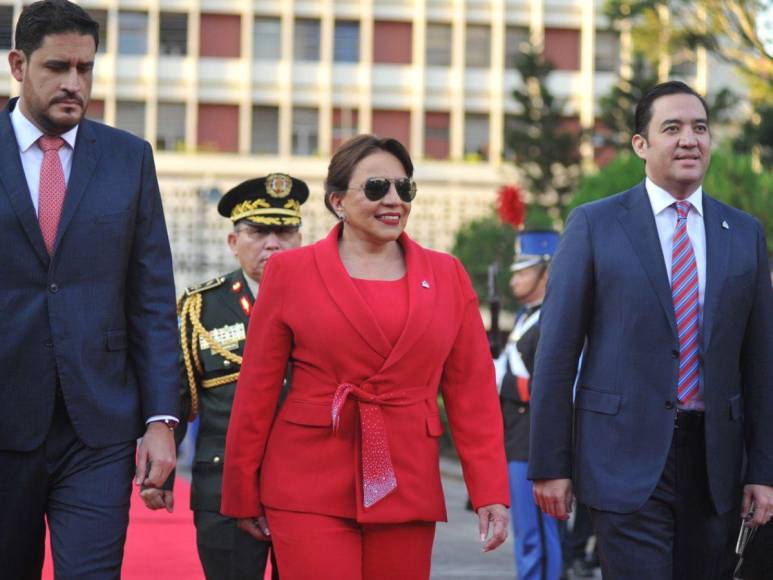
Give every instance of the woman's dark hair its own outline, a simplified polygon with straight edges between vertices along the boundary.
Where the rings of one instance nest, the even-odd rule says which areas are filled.
[[[384,151],[393,155],[400,162],[408,177],[412,177],[414,169],[409,153],[399,141],[393,138],[382,138],[369,134],[362,134],[354,137],[343,143],[336,151],[331,159],[324,185],[325,194],[324,199],[325,205],[329,211],[338,217],[332,205],[330,198],[333,193],[345,191],[348,187],[351,176],[358,163],[367,156],[378,151]]]
[[[706,113],[707,122],[709,117],[709,108],[704,98],[688,85],[680,81],[668,81],[659,84],[650,89],[639,101],[636,107],[634,119],[634,133],[647,138],[648,126],[652,118],[652,110],[654,102],[659,98],[664,96],[676,94],[687,94],[697,97],[700,101]]]
[[[99,42],[98,34],[99,26],[83,8],[67,0],[41,0],[33,3],[23,9],[19,18],[15,32],[15,49],[22,51],[28,59],[42,44],[45,37],[52,34],[77,33],[81,35],[90,35],[94,40],[96,50]]]

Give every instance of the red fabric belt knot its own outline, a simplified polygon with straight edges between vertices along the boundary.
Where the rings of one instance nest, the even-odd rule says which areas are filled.
[[[397,489],[397,480],[391,457],[386,429],[380,406],[405,406],[418,403],[426,398],[426,392],[423,388],[417,390],[392,392],[381,394],[371,393],[356,385],[349,383],[343,383],[338,386],[333,398],[332,409],[332,426],[334,434],[339,430],[341,413],[347,399],[351,396],[357,400],[359,409],[361,434],[362,491],[364,508],[369,508]]]

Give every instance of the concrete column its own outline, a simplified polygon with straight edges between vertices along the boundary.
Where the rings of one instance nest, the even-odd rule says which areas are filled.
[[[592,133],[595,123],[595,18],[596,4],[595,0],[585,0],[582,4],[581,35],[580,65],[580,73],[582,90],[579,96],[579,117],[581,127],[585,132],[580,144],[580,150],[583,166],[586,171],[591,171],[595,168],[594,157],[594,149],[592,141]]]
[[[464,127],[465,105],[465,49],[466,37],[465,0],[453,0],[452,27],[452,44],[451,73],[452,82],[451,91],[450,132],[450,157],[452,161],[461,161],[464,157]]]
[[[425,95],[426,31],[426,11],[425,0],[414,0],[414,10],[412,28],[412,48],[413,52],[412,61],[413,90],[411,102],[411,127],[410,131],[411,153],[414,158],[419,159],[424,158],[425,126],[425,107],[424,103]]]
[[[318,144],[317,148],[321,156],[328,158],[331,152],[333,130],[332,121],[333,104],[332,99],[333,84],[332,71],[334,64],[334,37],[335,33],[334,0],[322,0],[321,5],[322,13],[320,29],[321,44],[320,49],[319,82],[318,93],[319,97],[318,120]]]

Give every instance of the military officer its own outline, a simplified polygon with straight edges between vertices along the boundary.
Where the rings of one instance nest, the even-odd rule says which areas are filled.
[[[549,262],[558,245],[559,233],[551,231],[524,231],[516,239],[516,257],[511,269],[513,273],[510,284],[513,295],[522,306],[505,348],[495,362],[496,374],[505,425],[505,442],[509,473],[516,566],[519,580],[556,580],[561,573],[561,549],[557,521],[539,511],[533,499],[530,481],[526,478],[529,443],[529,403],[531,392],[530,376],[533,368],[539,332],[539,315],[546,288]]]
[[[236,384],[239,374],[247,326],[266,263],[273,253],[300,246],[301,206],[308,198],[309,190],[303,180],[276,173],[242,183],[226,193],[217,205],[219,213],[233,222],[234,227],[226,239],[240,266],[237,270],[186,290],[178,304],[183,362],[186,388],[182,396],[182,409],[189,419],[200,417],[192,475],[191,502],[197,534],[198,553],[207,578],[221,580],[254,579],[263,577],[270,546],[268,541],[259,541],[236,527],[236,520],[220,515],[221,486],[225,440]],[[150,507],[171,509],[174,500],[171,491],[143,490],[143,498]],[[184,435],[184,421],[177,434],[180,441]],[[274,562],[274,578],[278,578]]]

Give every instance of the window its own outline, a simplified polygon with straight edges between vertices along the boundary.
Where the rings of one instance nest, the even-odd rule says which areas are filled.
[[[294,155],[311,155],[316,154],[318,147],[318,111],[316,108],[294,107],[292,117],[292,151]]]
[[[159,52],[163,55],[183,55],[187,54],[188,26],[188,21],[187,14],[183,13],[161,12],[160,16],[159,39]]]
[[[254,58],[258,60],[278,61],[281,56],[281,26],[279,18],[267,17],[256,17],[254,22],[253,45]]]
[[[119,33],[118,52],[121,54],[147,54],[147,48],[148,15],[144,12],[126,11],[119,11]]]
[[[479,156],[483,159],[488,159],[489,137],[489,118],[488,114],[470,113],[465,114],[464,147],[465,156]]]
[[[491,33],[490,26],[484,25],[468,25],[466,32],[466,41],[465,62],[467,67],[487,68],[490,66],[491,40]]]
[[[144,138],[145,134],[145,103],[136,101],[116,101],[116,113],[115,124],[117,128],[122,129],[134,134],[139,137]]]
[[[239,58],[241,51],[241,19],[240,15],[202,13],[200,25],[200,57],[226,58]]]
[[[506,68],[511,70],[516,68],[518,60],[520,56],[522,48],[524,44],[528,45],[530,42],[529,30],[525,27],[508,26],[506,30],[505,61]]]
[[[452,30],[451,25],[447,24],[432,23],[427,25],[426,48],[426,62],[427,66],[448,66],[451,64],[452,40]]]
[[[580,31],[576,29],[546,28],[544,40],[544,54],[547,61],[551,62],[555,69],[560,70],[579,70],[580,66]]]
[[[333,117],[332,130],[332,146],[331,148],[334,152],[340,144],[352,137],[358,134],[358,125],[359,117],[357,109],[345,108],[334,108],[332,113]]]
[[[294,29],[294,60],[299,61],[319,61],[320,57],[320,21],[316,19],[296,19]]]
[[[235,105],[219,104],[211,104],[199,103],[198,130],[198,146],[201,151],[213,151],[234,152],[238,151],[239,108]]]
[[[157,110],[157,149],[161,150],[174,151],[184,150],[185,144],[186,108],[185,103],[167,103],[159,102]]]
[[[382,21],[375,21],[374,25],[373,48],[374,63],[401,64],[410,64],[412,60],[412,24],[408,22]]]
[[[252,112],[252,137],[251,150],[253,153],[268,154],[274,154],[278,153],[279,129],[279,118],[278,107],[272,106],[254,106]]]
[[[7,50],[13,48],[13,6],[0,6],[0,49]]]
[[[425,117],[425,157],[435,159],[448,159],[450,150],[449,141],[450,114],[446,112],[426,112]]]
[[[107,10],[93,9],[89,9],[88,12],[92,19],[96,21],[98,25],[98,37],[99,41],[98,46],[98,53],[106,52],[107,48],[108,15]]]
[[[372,118],[372,132],[382,137],[390,137],[396,139],[403,144],[406,148],[410,150],[410,125],[411,119],[409,111],[391,110],[374,110]]]
[[[335,25],[334,58],[334,62],[359,62],[359,23],[355,21],[336,21]]]
[[[619,45],[618,34],[614,31],[597,31],[596,39],[595,58],[595,70],[602,72],[616,72],[619,66]]]

